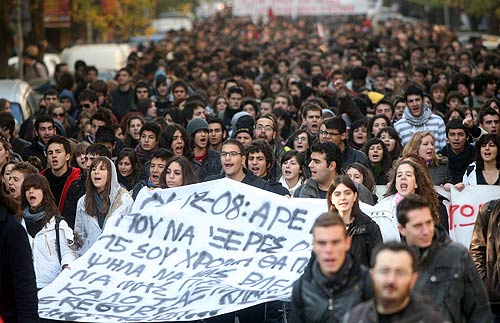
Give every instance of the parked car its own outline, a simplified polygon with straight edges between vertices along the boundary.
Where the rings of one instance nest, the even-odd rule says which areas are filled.
[[[77,45],[64,49],[61,55],[62,62],[67,63],[69,68],[70,72],[74,72],[74,63],[78,60],[83,60],[86,64],[95,66],[99,72],[98,78],[100,79],[107,80],[115,76],[116,72],[121,68],[126,66],[127,58],[131,51],[129,44],[108,43],[110,44],[93,44]]]
[[[19,79],[4,79],[0,81],[0,97],[8,100],[11,104],[11,110],[14,117],[18,124],[22,124],[27,119],[38,110],[38,101],[34,91],[28,83]]]

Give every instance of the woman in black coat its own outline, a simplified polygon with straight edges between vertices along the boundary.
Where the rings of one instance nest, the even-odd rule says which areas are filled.
[[[38,306],[37,291],[31,251],[26,232],[22,226],[17,220],[14,215],[17,211],[17,203],[0,190],[0,317],[7,323],[12,323],[21,322],[25,323],[38,322]]]
[[[361,211],[359,205],[359,200],[358,191],[353,181],[346,175],[338,175],[333,180],[327,194],[327,202],[330,211],[336,210],[346,223],[348,235],[352,238],[350,252],[359,263],[371,268],[372,252],[383,243],[382,236],[378,225],[368,216]]]

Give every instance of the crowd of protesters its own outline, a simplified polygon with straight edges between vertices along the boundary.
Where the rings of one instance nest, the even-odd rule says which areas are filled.
[[[81,61],[76,61],[73,74],[64,63],[58,65],[50,88],[44,92],[37,113],[20,125],[16,124],[7,100],[0,99],[0,158],[2,202],[0,216],[8,210],[25,229],[27,245],[31,245],[36,282],[23,288],[42,289],[76,258],[85,253],[97,239],[110,216],[127,213],[141,189],[170,188],[226,177],[276,193],[293,197],[326,198],[330,209],[342,218],[352,239],[351,253],[355,262],[367,266],[372,265],[372,251],[384,242],[401,239],[396,206],[407,196],[418,193],[429,208],[434,224],[441,225],[439,241],[447,241],[448,215],[433,186],[462,190],[467,185],[500,185],[499,125],[500,115],[500,57],[497,50],[488,50],[477,37],[462,45],[451,31],[422,24],[406,24],[392,19],[377,24],[354,17],[333,19],[324,25],[327,35],[318,35],[316,21],[300,18],[296,21],[280,18],[254,24],[249,20],[220,14],[196,24],[192,31],[169,32],[164,41],[141,46],[128,57],[127,65],[118,71],[114,80],[107,82],[99,79],[99,70]],[[498,266],[483,268],[499,261],[498,253],[488,253],[487,265],[481,255],[473,258],[487,289],[495,319],[499,320]],[[35,321],[36,305],[2,295],[0,299],[0,316],[7,322]],[[393,216],[381,222],[360,211],[359,202],[385,205]],[[471,321],[472,313],[437,308],[446,319],[455,322]],[[471,246],[476,255],[492,243],[477,230]],[[14,285],[17,278],[0,268],[2,284]],[[388,185],[385,197],[378,202],[376,185]],[[257,312],[239,312],[240,323]],[[43,238],[55,242],[44,245]],[[257,314],[267,311],[259,306]]]

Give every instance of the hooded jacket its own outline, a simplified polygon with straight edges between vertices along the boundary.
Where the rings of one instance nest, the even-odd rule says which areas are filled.
[[[74,234],[79,236],[83,242],[83,246],[78,252],[78,256],[82,255],[95,243],[102,232],[102,230],[99,225],[97,217],[92,216],[85,211],[85,200],[88,194],[93,194],[93,192],[88,192],[78,200],[75,223]],[[110,201],[110,206],[107,214],[104,215],[105,219],[103,229],[108,218],[112,216],[127,215],[129,212],[133,203],[133,200],[130,194],[118,183],[116,167],[112,161],[108,159],[111,166],[111,188],[109,197]],[[93,196],[89,196],[89,198],[94,198]]]

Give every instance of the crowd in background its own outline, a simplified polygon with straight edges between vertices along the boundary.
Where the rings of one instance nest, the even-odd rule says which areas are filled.
[[[139,46],[113,80],[108,82],[99,79],[98,68],[76,61],[73,74],[64,63],[58,65],[50,86],[43,94],[38,111],[21,125],[16,124],[6,100],[0,98],[0,164],[3,194],[15,200],[17,221],[25,227],[32,248],[37,290],[45,287],[73,260],[87,251],[98,238],[110,216],[127,213],[141,189],[169,188],[192,184],[224,176],[253,183],[276,193],[293,197],[326,198],[330,208],[338,211],[353,238],[351,252],[362,265],[370,266],[371,252],[384,241],[400,240],[396,207],[406,196],[417,193],[429,203],[434,223],[448,231],[448,213],[432,186],[461,190],[467,185],[500,185],[499,97],[500,57],[497,50],[484,47],[480,38],[473,38],[463,45],[450,31],[425,24],[407,24],[392,20],[375,24],[355,18],[339,18],[326,25],[327,35],[319,37],[317,22],[300,18],[296,21],[279,18],[255,24],[246,19],[217,16],[196,24],[192,31],[169,32],[164,41]],[[358,202],[384,205],[392,216],[388,219],[371,219],[359,209]],[[388,185],[385,197],[379,200],[375,185]],[[43,242],[47,238],[58,243],[46,251]],[[365,235],[357,235],[358,229],[366,226]],[[493,303],[493,312],[499,314],[498,304]],[[486,243],[484,239],[473,239],[473,243]]]

